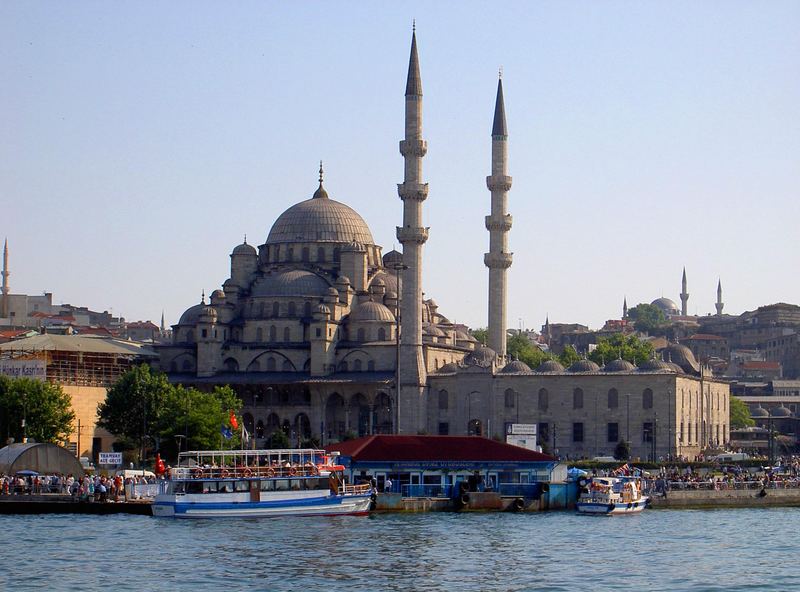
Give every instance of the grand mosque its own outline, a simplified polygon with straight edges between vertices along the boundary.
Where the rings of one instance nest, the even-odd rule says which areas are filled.
[[[160,347],[160,365],[173,381],[202,388],[230,384],[244,401],[244,425],[260,441],[281,428],[295,444],[313,438],[324,444],[357,435],[380,433],[478,434],[501,438],[510,423],[535,425],[539,442],[547,448],[572,457],[610,454],[620,439],[627,440],[636,456],[690,455],[728,440],[728,385],[714,379],[685,346],[672,345],[665,359],[651,360],[638,368],[623,360],[613,360],[601,368],[585,359],[566,369],[551,361],[534,370],[506,356],[506,277],[513,260],[507,242],[512,223],[506,201],[513,181],[508,174],[507,130],[502,78],[498,83],[491,134],[492,155],[487,180],[489,249],[483,260],[489,271],[488,344],[478,344],[466,327],[452,323],[431,299],[422,298],[423,249],[430,231],[423,223],[423,205],[429,192],[420,166],[428,148],[423,136],[423,96],[416,37],[413,33],[405,93],[405,133],[399,148],[404,161],[404,179],[397,187],[404,214],[396,233],[403,250],[383,253],[360,214],[327,194],[321,163],[318,187],[311,197],[289,207],[274,223],[264,243],[256,247],[245,242],[231,250],[230,277],[205,300],[187,309],[173,328],[172,343]]]

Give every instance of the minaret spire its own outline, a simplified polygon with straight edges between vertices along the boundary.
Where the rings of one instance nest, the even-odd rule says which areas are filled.
[[[624,296],[623,305],[623,314],[622,318],[627,320],[628,316],[628,309],[626,296]]]
[[[163,308],[162,311],[160,326],[160,330],[163,337],[166,332],[165,321],[165,316]]]
[[[398,433],[415,433],[424,427],[424,416],[421,412],[420,402],[427,377],[422,348],[422,258],[423,246],[428,237],[428,229],[422,225],[422,205],[428,194],[428,185],[422,181],[422,160],[427,151],[427,143],[422,137],[422,88],[415,30],[414,25],[405,94],[405,138],[399,143],[400,152],[404,158],[404,182],[398,185],[398,194],[403,203],[403,222],[401,227],[397,227],[397,237],[403,248],[403,262],[401,296],[401,324],[398,378],[399,405],[403,410],[397,412],[398,418],[396,429]]]
[[[715,305],[717,315],[722,315],[724,304],[722,300],[722,294],[721,277],[718,281],[717,294],[717,301]]]
[[[507,192],[511,189],[512,179],[508,174],[508,137],[506,123],[501,70],[499,75],[492,131],[492,152],[491,175],[486,178],[487,186],[491,193],[491,214],[485,218],[485,226],[489,232],[489,252],[484,255],[484,263],[489,268],[488,325],[489,346],[502,358],[506,356],[507,336],[506,330],[507,318],[506,304],[507,300],[507,269],[512,265],[512,254],[508,249],[508,233],[512,225],[512,217],[507,212]]]
[[[680,295],[681,303],[681,312],[682,316],[687,316],[688,312],[688,304],[689,294],[687,290],[687,284],[686,271],[684,266],[683,270],[682,281],[682,290]]]
[[[10,288],[8,282],[8,278],[10,274],[8,262],[9,262],[8,240],[6,237],[4,244],[2,278],[2,314],[2,318],[9,318],[9,294]]]

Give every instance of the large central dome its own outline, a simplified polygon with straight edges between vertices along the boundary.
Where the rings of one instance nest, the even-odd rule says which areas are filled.
[[[334,200],[329,199],[320,180],[320,186],[312,198],[293,205],[280,215],[270,230],[266,243],[271,244],[281,243],[316,242],[350,243],[354,241],[373,246],[374,240],[369,228],[361,216],[350,207]]]

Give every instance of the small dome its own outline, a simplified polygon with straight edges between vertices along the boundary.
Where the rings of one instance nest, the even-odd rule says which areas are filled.
[[[565,370],[562,364],[555,360],[546,360],[537,367],[536,372],[541,373],[561,373]]]
[[[611,361],[603,367],[603,372],[631,372],[636,370],[636,367],[630,362],[622,358]]]
[[[223,299],[225,298],[225,294],[221,289],[217,289],[212,292],[210,297],[212,300],[217,299]]]
[[[522,374],[526,375],[533,374],[533,372],[527,364],[518,360],[514,360],[501,369],[500,373],[505,374]]]
[[[349,316],[349,321],[364,322],[370,321],[389,322],[395,322],[395,317],[387,307],[377,302],[372,301],[368,301],[360,304],[353,308]]]
[[[575,362],[567,369],[568,372],[573,373],[582,373],[599,372],[600,370],[599,366],[591,360],[587,359],[583,359]]]
[[[668,361],[678,365],[685,373],[699,373],[700,367],[691,350],[686,346],[678,344],[671,344],[663,351],[667,356]]]
[[[783,405],[778,407],[770,410],[772,417],[792,417],[792,411]]]
[[[327,315],[331,314],[330,308],[323,304],[319,304],[316,308],[314,312]]]
[[[493,350],[485,346],[478,346],[464,358],[464,364],[471,366],[476,366],[484,368],[489,368],[496,359],[497,355]]]
[[[383,263],[384,267],[392,269],[396,264],[402,264],[403,260],[403,255],[396,250],[392,250],[383,255]]]
[[[685,373],[683,368],[679,365],[671,362],[667,363],[671,370],[679,374],[683,374]]]
[[[646,372],[670,372],[674,371],[670,364],[664,361],[653,358],[642,363],[639,367],[639,371]]]
[[[444,365],[436,371],[439,374],[452,374],[457,372],[459,367],[455,362],[451,362]]]
[[[471,337],[469,334],[464,331],[460,330],[456,330],[455,332],[455,336],[457,341],[471,341]]]
[[[430,323],[424,323],[423,326],[423,332],[429,335],[437,337],[446,337],[446,333],[439,328],[435,325]]]
[[[293,297],[313,296],[318,297],[324,296],[327,292],[329,285],[326,281],[316,274],[303,270],[292,270],[276,274],[266,275],[255,282],[251,295],[255,297],[274,297],[278,296]]]
[[[668,298],[661,297],[655,300],[650,304],[657,307],[667,316],[672,316],[679,315],[681,311],[675,302]]]
[[[340,286],[348,286],[351,284],[350,280],[347,276],[343,275],[341,275],[336,279],[336,284]]]
[[[240,255],[251,256],[257,256],[257,252],[255,248],[251,245],[245,242],[235,247],[232,252],[232,255],[236,256]]]
[[[339,298],[339,293],[337,289],[332,286],[328,288],[327,292],[327,296]]]
[[[757,406],[751,413],[751,417],[758,418],[767,418],[769,417],[769,413],[763,407],[759,406]]]
[[[201,303],[191,307],[184,312],[181,316],[178,324],[182,325],[187,324],[195,325],[197,321],[201,312],[206,307],[206,303]]]
[[[396,300],[397,298],[397,293],[393,291],[387,291],[385,294],[385,298],[387,299]]]
[[[216,310],[211,306],[205,305],[199,313],[198,317],[199,321],[204,322],[216,322],[218,315]]]

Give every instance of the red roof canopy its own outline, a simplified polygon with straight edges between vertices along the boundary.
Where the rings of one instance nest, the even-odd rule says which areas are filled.
[[[519,447],[476,436],[382,435],[373,435],[326,446],[326,450],[330,452],[338,451],[344,456],[350,457],[355,461],[468,461],[544,462],[557,461],[554,457]]]

